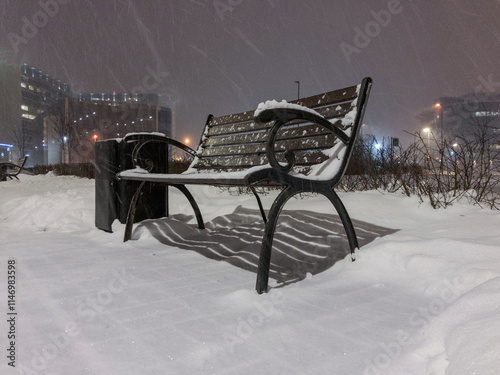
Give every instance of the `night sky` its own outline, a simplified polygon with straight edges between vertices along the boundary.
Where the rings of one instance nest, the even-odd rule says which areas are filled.
[[[1,27],[0,38],[0,59],[13,63],[32,65],[70,84],[76,92],[128,92],[140,90],[160,93],[174,109],[176,122],[175,138],[199,139],[207,114],[222,115],[256,108],[259,102],[269,99],[296,100],[298,79],[302,97],[359,83],[364,76],[372,76],[374,84],[365,119],[365,133],[405,138],[405,131],[415,132],[421,126],[414,116],[423,108],[432,106],[440,96],[459,96],[479,90],[500,93],[500,0],[309,0],[0,0]]]

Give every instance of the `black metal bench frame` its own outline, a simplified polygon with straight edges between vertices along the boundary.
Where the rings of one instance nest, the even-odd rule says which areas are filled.
[[[1,163],[0,174],[0,181],[2,181],[9,177],[11,179],[16,178],[18,181],[19,179],[17,176],[22,170],[27,160],[27,156],[24,157],[20,159],[19,159],[17,163]]]
[[[323,111],[319,107],[320,114],[300,108],[279,103],[271,108],[260,111],[254,118],[254,125],[248,126],[248,122],[255,113],[249,112],[216,118],[209,114],[198,150],[195,151],[181,143],[165,137],[164,142],[181,149],[195,157],[190,168],[186,173],[172,175],[164,174],[146,173],[149,168],[124,171],[117,175],[118,179],[141,181],[140,185],[132,199],[125,229],[124,241],[131,239],[135,210],[145,182],[156,182],[177,188],[187,197],[193,209],[200,229],[204,229],[203,219],[199,208],[194,198],[185,185],[244,186],[250,188],[256,198],[265,224],[265,228],[257,272],[256,290],[259,294],[267,292],[273,239],[278,219],[282,209],[288,200],[296,194],[307,192],[322,194],[332,203],[339,215],[347,235],[352,258],[354,260],[355,251],[359,246],[353,225],[345,207],[334,190],[344,174],[360,129],[372,83],[371,78],[366,77],[361,84],[292,102],[298,104],[313,103],[312,107],[323,100],[329,105]],[[303,128],[311,129],[324,128],[334,136],[337,147],[341,147],[343,154],[339,160],[340,164],[335,174],[325,179],[321,179],[321,172],[313,179],[293,172],[296,156],[294,151],[289,149],[278,153],[275,149],[280,141],[279,132],[295,124],[312,124],[315,128],[307,127]],[[211,157],[204,158],[203,153],[209,150],[210,128],[218,125],[216,119],[233,118],[234,129],[246,121],[245,128],[253,139],[265,137],[265,150],[259,151],[248,160],[243,158],[248,165],[242,167],[243,172],[228,172],[220,165],[202,164]],[[268,185],[281,186],[283,189],[274,201],[267,217],[255,187]],[[135,149],[133,155],[135,165],[141,166],[140,151],[144,144],[140,144]],[[342,130],[347,114],[355,117],[349,119],[347,128]],[[284,144],[285,148],[296,144],[297,138]],[[245,139],[240,127],[239,139]],[[350,98],[342,98],[346,93],[350,93]],[[252,150],[260,148],[252,143]],[[232,162],[231,157],[222,160]],[[257,128],[252,134],[251,127]],[[302,148],[299,152],[309,152]],[[252,161],[257,161],[252,169]],[[330,154],[327,159],[333,158]]]

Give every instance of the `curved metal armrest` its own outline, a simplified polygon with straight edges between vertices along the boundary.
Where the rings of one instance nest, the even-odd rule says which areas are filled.
[[[174,146],[179,148],[191,155],[196,157],[196,151],[184,144],[180,142],[173,139],[166,137],[162,137],[164,138],[152,139],[148,140],[138,143],[134,148],[132,153],[132,157],[134,168],[138,165],[138,156],[141,149],[147,144],[154,142],[164,143],[165,144]],[[152,165],[146,170],[151,171]]]
[[[304,120],[324,127],[329,130],[345,144],[347,145],[350,139],[350,137],[343,131],[323,117],[308,111],[292,108],[279,108],[265,109],[255,117],[255,121],[262,123],[274,121],[274,124],[270,131],[270,133],[266,147],[266,152],[270,165],[274,168],[284,173],[286,173],[290,171],[294,165],[295,159],[295,153],[291,150],[286,151],[284,155],[287,162],[286,166],[281,164],[277,160],[274,151],[274,146],[279,129],[291,121],[298,120]]]

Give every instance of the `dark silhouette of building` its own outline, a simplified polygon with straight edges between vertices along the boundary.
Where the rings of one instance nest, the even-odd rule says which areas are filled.
[[[62,163],[79,163],[92,162],[94,158],[94,144],[97,140],[101,140],[124,137],[127,133],[150,132],[160,132],[170,137],[171,121],[171,113],[169,108],[137,100],[118,101],[124,98],[133,97],[128,94],[102,94],[106,97],[113,96],[115,100],[87,100],[81,96],[74,98],[65,98],[52,106],[43,117],[44,141],[46,147],[45,164]]]
[[[25,64],[20,67],[0,62],[0,77],[2,84],[0,90],[0,143],[13,147],[3,147],[0,153],[3,152],[2,160],[7,159],[11,161],[24,155],[28,156],[27,167],[41,164],[88,162],[93,161],[93,141],[121,137],[130,132],[159,132],[171,136],[172,116],[171,109],[161,106],[161,96],[153,93],[73,93],[69,85],[40,70]]]
[[[475,94],[469,94],[458,97],[442,97],[436,100],[434,105],[422,111],[417,117],[420,120],[421,130],[426,129],[429,134],[438,141],[446,140],[451,143],[458,142],[462,139],[471,139],[479,131],[485,132],[486,136],[492,139],[500,137],[500,95],[496,94],[491,94],[477,93]],[[491,145],[496,148],[500,148],[498,144]]]

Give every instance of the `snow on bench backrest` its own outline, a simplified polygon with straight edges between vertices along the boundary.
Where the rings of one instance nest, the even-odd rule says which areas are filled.
[[[365,104],[358,101],[362,84],[294,101],[289,103],[272,101],[261,104],[258,110],[217,117],[209,116],[200,144],[197,150],[197,156],[191,165],[188,173],[199,172],[213,172],[242,170],[269,163],[266,153],[266,146],[271,128],[275,122],[260,123],[254,122],[254,115],[263,110],[272,106],[279,107],[301,108],[319,114],[350,136],[356,137],[359,124]],[[278,162],[285,162],[284,152],[292,149],[295,153],[295,165],[292,173],[304,175],[312,179],[323,179],[335,174],[342,166],[342,160],[348,147],[343,143],[326,128],[309,122],[296,120],[289,123],[281,128],[277,135],[274,148]]]

